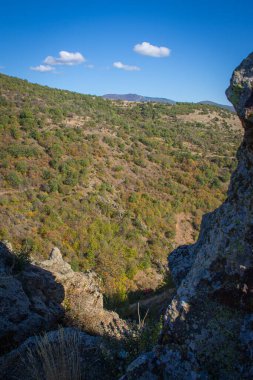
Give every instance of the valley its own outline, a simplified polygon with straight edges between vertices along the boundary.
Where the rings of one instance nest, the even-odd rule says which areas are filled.
[[[197,238],[202,215],[214,209],[224,201],[231,172],[236,166],[235,153],[242,139],[242,131],[238,117],[229,111],[209,105],[186,103],[167,104],[155,103],[125,103],[41,86],[0,74],[0,240],[10,240],[15,250],[29,253],[32,257],[45,258],[54,246],[59,247],[64,257],[76,271],[94,270],[102,278],[104,292],[116,305],[125,302],[129,293],[159,288],[166,280],[167,254],[178,245],[190,243]],[[181,216],[187,214],[186,220]]]

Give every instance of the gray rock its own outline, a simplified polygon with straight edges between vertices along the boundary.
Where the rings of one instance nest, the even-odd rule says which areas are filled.
[[[68,315],[69,316],[68,323],[73,323],[87,332],[98,335],[107,335],[119,338],[128,332],[129,328],[126,322],[119,318],[118,314],[105,310],[103,306],[103,296],[100,287],[100,280],[94,272],[88,272],[84,273],[78,272],[74,272],[69,264],[63,260],[60,250],[58,248],[54,248],[50,254],[49,260],[37,263],[40,267],[50,272],[57,283],[61,284],[64,290],[64,304],[67,308],[69,310]]]
[[[245,141],[251,145],[253,141],[253,131],[252,133],[253,125],[253,79],[252,81],[253,73],[253,52],[247,58],[243,60],[241,64],[234,70],[230,83],[230,85],[226,92],[228,98],[234,106],[238,115],[242,121],[242,123],[245,129]]]
[[[174,284],[178,287],[182,281],[184,279],[191,268],[193,264],[195,257],[193,250],[191,246],[183,245],[185,246],[181,246],[176,249],[169,255],[168,259],[168,263],[173,280]]]
[[[242,343],[248,351],[249,354],[251,359],[253,359],[253,314],[248,314],[250,315],[246,315],[243,321],[241,328],[240,334],[240,338]]]
[[[204,371],[199,371],[197,366],[195,370],[190,361],[184,359],[180,350],[158,346],[153,352],[147,353],[140,356],[128,366],[126,373],[120,380],[132,380],[136,379],[149,380],[158,380],[162,379],[175,380],[208,380],[208,374]]]
[[[63,307],[60,305],[64,298],[64,291],[62,285],[56,283],[54,278],[51,273],[28,263],[22,272],[15,272],[15,257],[9,249],[4,244],[0,244],[0,339],[0,352],[3,353],[12,347],[22,342],[26,338],[43,330],[48,330],[56,325],[60,321],[64,314]]]

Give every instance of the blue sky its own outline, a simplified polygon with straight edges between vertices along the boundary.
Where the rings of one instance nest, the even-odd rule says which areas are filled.
[[[134,93],[150,96],[165,97],[180,101],[198,101],[206,99],[223,103],[228,103],[224,94],[234,67],[253,50],[252,38],[253,34],[253,1],[218,0],[210,1],[130,0],[126,1],[120,0],[61,1],[55,0],[39,2],[31,1],[12,1],[1,3],[0,22],[0,71],[6,74],[23,78],[45,85],[87,93],[101,95],[107,93]],[[59,56],[60,51],[67,52]],[[43,72],[34,70],[52,70]],[[143,45],[143,41],[151,45]],[[161,46],[169,49],[161,50]]]

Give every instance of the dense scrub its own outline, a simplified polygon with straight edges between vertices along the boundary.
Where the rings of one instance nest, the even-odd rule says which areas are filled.
[[[17,250],[24,249],[35,255],[48,255],[50,248],[57,245],[75,270],[94,269],[103,279],[106,292],[124,300],[128,289],[135,290],[134,279],[137,272],[152,267],[159,268],[159,263],[164,262],[173,245],[175,237],[175,217],[179,212],[190,213],[195,236],[198,232],[201,215],[217,207],[224,199],[230,174],[235,164],[234,156],[241,139],[241,132],[233,128],[235,117],[232,113],[211,106],[182,103],[174,105],[114,102],[100,98],[40,86],[0,74],[0,239],[10,239]]]

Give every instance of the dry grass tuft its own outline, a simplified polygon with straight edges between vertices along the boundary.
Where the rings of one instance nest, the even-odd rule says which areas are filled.
[[[33,349],[29,349],[27,359],[28,370],[32,379],[37,380],[82,380],[80,350],[80,335],[76,331],[67,332],[61,329],[57,332],[57,336],[52,338],[52,335],[45,334],[43,337],[38,337],[36,347]]]

